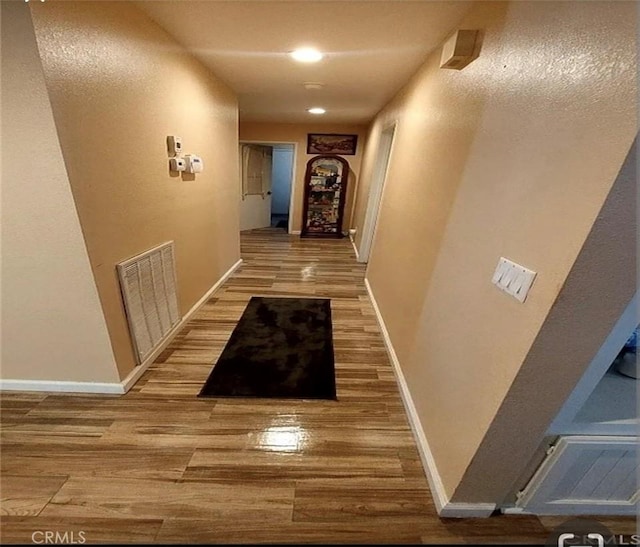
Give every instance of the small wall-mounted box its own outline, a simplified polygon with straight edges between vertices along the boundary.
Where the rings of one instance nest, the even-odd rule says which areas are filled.
[[[167,136],[167,147],[169,155],[177,157],[181,156],[182,152],[182,141],[180,137],[176,136]]]
[[[443,44],[440,68],[453,69],[460,70],[470,63],[473,59],[478,31],[476,30],[458,30]]]
[[[170,170],[174,172],[182,172],[186,170],[186,162],[184,158],[174,157],[176,158],[170,158],[169,162]]]
[[[198,173],[202,172],[204,167],[202,158],[196,155],[192,154],[185,155],[186,165],[186,172],[191,173]]]

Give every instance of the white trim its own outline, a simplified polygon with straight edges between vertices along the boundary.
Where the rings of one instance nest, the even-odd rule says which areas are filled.
[[[349,233],[349,238],[352,244],[356,258],[357,262],[358,261],[359,255],[358,249],[357,249],[353,235],[351,231]],[[365,282],[366,284],[366,280],[365,278]],[[373,297],[372,300],[373,302]]]
[[[301,234],[301,230],[297,230],[295,231],[291,231],[290,234],[293,235],[299,235]]]
[[[291,170],[290,191],[290,198],[288,216],[288,224],[287,229],[288,233],[292,233],[293,222],[294,198],[296,178],[297,159],[298,151],[298,143],[293,143],[293,149]]]
[[[175,336],[195,314],[233,273],[243,263],[240,258],[203,296],[182,318],[178,324],[169,332],[159,346],[147,357],[143,363],[135,367],[122,382],[107,383],[36,380],[6,380],[0,379],[0,391],[64,392],[79,393],[123,394],[129,391],[148,368],[169,344]]]
[[[409,423],[412,430],[438,513],[440,517],[462,518],[471,517],[489,517],[497,507],[495,503],[467,503],[451,502],[446,492],[433,455],[426,437],[404,376],[396,353],[393,347],[390,337],[368,279],[366,277],[364,282],[373,307],[396,378],[400,389],[400,393],[407,413]]]
[[[513,506],[508,506],[506,507],[502,507],[500,508],[500,512],[507,515],[530,515],[533,514],[526,511],[522,508]]]
[[[439,517],[444,518],[487,518],[491,516],[496,509],[496,503],[474,503],[448,502],[438,513]]]
[[[377,223],[381,207],[383,194],[389,168],[394,148],[395,138],[398,122],[395,120],[382,129],[377,147],[377,155],[372,175],[364,220],[362,225],[362,229],[358,262],[364,263],[368,262],[373,243]]]
[[[434,459],[412,399],[397,356],[392,344],[390,337],[368,279],[366,277],[364,282],[377,318],[387,351],[395,373],[404,405],[407,412],[410,425],[414,435],[426,475],[433,495],[438,515],[449,501]]]
[[[119,383],[79,382],[65,381],[26,380],[1,379],[0,382],[0,391],[53,392],[98,393],[103,394],[124,394],[123,384]]]

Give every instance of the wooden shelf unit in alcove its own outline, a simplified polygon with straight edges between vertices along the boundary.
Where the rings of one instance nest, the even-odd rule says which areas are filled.
[[[307,164],[304,182],[304,201],[301,237],[338,238],[343,237],[342,228],[347,184],[349,173],[349,166],[346,160],[338,156],[330,155],[312,157]]]

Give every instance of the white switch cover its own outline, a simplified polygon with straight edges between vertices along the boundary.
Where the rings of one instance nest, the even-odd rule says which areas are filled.
[[[509,267],[509,262],[506,258],[501,257],[495,271],[492,281],[493,284],[497,284],[501,278],[506,272]]]
[[[521,302],[524,302],[536,276],[536,272],[515,263],[501,256],[492,279],[492,283]]]

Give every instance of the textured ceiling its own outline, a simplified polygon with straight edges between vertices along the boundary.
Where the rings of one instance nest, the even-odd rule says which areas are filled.
[[[254,121],[302,122],[309,121],[362,123],[370,120],[418,68],[425,58],[455,27],[469,7],[470,2],[455,1],[445,2],[392,0],[348,1],[317,0],[263,1],[226,0],[194,1],[189,0],[159,1],[138,1],[138,5],[238,93],[241,120]],[[317,64],[299,64],[289,58],[286,53],[302,46],[316,47],[325,53],[325,58]],[[311,116],[305,109],[320,105],[328,110],[324,116]],[[318,90],[304,89],[304,82],[322,82],[324,87]]]

